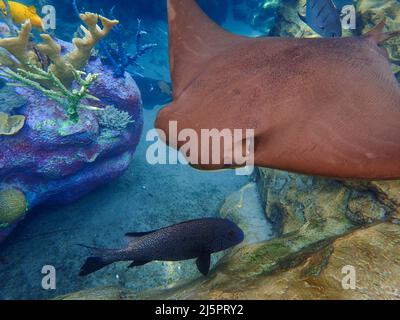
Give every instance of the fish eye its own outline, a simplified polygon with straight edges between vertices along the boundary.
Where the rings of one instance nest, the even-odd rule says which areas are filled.
[[[228,236],[231,238],[233,238],[235,234],[233,230],[231,230],[228,232]]]

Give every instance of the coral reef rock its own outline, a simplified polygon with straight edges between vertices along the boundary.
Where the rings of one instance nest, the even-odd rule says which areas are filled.
[[[97,32],[97,37],[91,39],[88,31],[83,39],[74,39],[74,44],[44,37],[45,43],[41,45],[41,50],[52,52],[58,65],[52,64],[55,73],[62,73],[65,58],[72,60],[87,73],[96,74],[96,82],[90,89],[90,94],[96,98],[91,106],[105,110],[104,112],[114,111],[112,117],[102,117],[102,121],[96,115],[97,111],[90,108],[77,108],[77,122],[71,121],[63,106],[33,88],[25,87],[15,87],[12,92],[7,87],[0,90],[0,97],[21,96],[25,97],[19,106],[13,105],[10,116],[0,112],[0,190],[18,190],[25,200],[24,206],[20,201],[8,201],[6,196],[0,192],[0,242],[6,238],[27,212],[40,204],[56,205],[71,203],[94,189],[119,177],[128,168],[140,138],[143,126],[142,102],[140,92],[133,78],[127,73],[122,77],[114,79],[112,70],[104,66],[99,57],[91,56],[90,52],[96,41],[104,37],[115,22],[110,21],[96,15],[87,14],[82,16],[92,33]],[[10,44],[13,52],[20,52],[22,60],[29,53],[23,35],[30,30],[29,24],[24,24],[18,38],[10,38],[0,44],[8,48]],[[60,75],[60,81],[67,83],[71,82],[69,68],[64,76]],[[96,27],[97,18],[101,20],[105,25],[103,30]],[[4,210],[9,210],[11,214],[4,214]],[[76,82],[70,87],[73,91]],[[23,206],[29,210],[21,210]],[[87,61],[87,67],[82,67]]]

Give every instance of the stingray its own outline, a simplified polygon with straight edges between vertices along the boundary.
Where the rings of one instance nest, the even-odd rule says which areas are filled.
[[[210,20],[193,0],[168,0],[170,66],[173,85],[173,102],[158,113],[155,127],[165,133],[164,141],[174,148],[179,149],[185,145],[185,141],[177,141],[169,132],[172,123],[176,122],[178,134],[187,129],[194,130],[200,138],[202,129],[254,130],[253,148],[249,150],[256,166],[283,170],[303,174],[341,179],[387,180],[400,178],[400,87],[391,69],[388,55],[382,44],[391,37],[398,36],[399,32],[384,32],[385,21],[381,22],[369,32],[361,36],[342,38],[283,38],[275,37],[249,38],[229,33]],[[193,160],[196,154],[183,154],[196,169],[211,170],[240,167],[246,163],[226,163],[223,151],[218,165],[201,159]],[[228,151],[236,144],[244,144],[245,140],[243,136],[231,142],[221,142],[221,148]]]

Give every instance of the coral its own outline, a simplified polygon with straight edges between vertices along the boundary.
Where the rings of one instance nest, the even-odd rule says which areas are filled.
[[[6,226],[16,221],[22,217],[26,213],[27,209],[27,202],[24,193],[17,189],[13,188],[5,189],[0,191],[0,226]]]
[[[97,80],[99,74],[87,74],[83,80],[82,78],[83,72],[80,72],[73,68],[71,68],[76,82],[81,86],[79,90],[72,90],[67,89],[55,74],[51,70],[45,71],[38,67],[28,64],[30,71],[18,68],[16,73],[10,69],[3,69],[0,73],[1,76],[17,81],[16,85],[29,86],[41,92],[49,98],[53,100],[63,107],[70,120],[76,123],[79,119],[78,108],[96,109],[80,102],[84,99],[98,100],[97,98],[89,94],[88,91],[89,87]],[[50,86],[56,89],[47,89],[38,82],[40,81],[53,84]]]
[[[28,50],[30,43],[30,34],[32,27],[30,20],[21,25],[21,29],[16,37],[0,39],[0,47],[8,51],[15,59],[4,53],[1,53],[0,58],[1,65],[6,66],[10,68],[25,68],[32,61],[37,61],[36,56],[33,50]]]
[[[98,42],[107,36],[113,27],[119,23],[119,20],[110,20],[104,17],[94,14],[90,13],[86,13],[80,15],[81,20],[89,27],[87,29],[81,25],[81,30],[84,32],[85,36],[84,38],[77,38],[73,39],[73,43],[75,47],[73,51],[67,55],[67,61],[75,68],[79,70],[83,70],[85,68],[90,57],[93,49]],[[99,19],[102,23],[103,29],[100,28],[97,24]]]
[[[114,68],[114,77],[119,78],[124,77],[127,68],[132,65],[136,66],[142,69],[142,66],[136,62],[140,58],[158,45],[154,43],[146,44],[141,44],[142,37],[148,33],[142,29],[140,18],[138,20],[136,35],[136,51],[135,55],[127,54],[125,37],[123,33],[124,27],[120,24],[111,30],[111,33],[109,39],[101,43],[99,48],[100,54],[102,54],[110,65]],[[72,0],[72,5],[75,12],[79,17],[81,15],[76,0]],[[113,6],[109,12],[108,16],[113,17],[115,6]]]
[[[43,43],[36,45],[29,40],[32,27],[29,21],[22,25],[18,36],[0,40],[0,57],[2,80],[7,80],[11,86],[1,89],[1,98],[8,93],[12,96],[22,97],[24,101],[14,102],[12,106],[1,106],[0,111],[5,111],[11,115],[20,114],[26,119],[23,129],[16,135],[4,137],[0,136],[0,191],[16,187],[25,193],[28,211],[42,204],[53,205],[61,205],[73,202],[102,185],[119,178],[131,162],[135,150],[139,142],[143,126],[142,102],[140,92],[135,82],[129,74],[121,78],[114,78],[112,68],[104,64],[98,56],[90,56],[92,46],[107,34],[114,22],[102,28],[93,23],[99,19],[97,15],[87,14],[83,18],[88,24],[85,36],[74,44],[50,37],[50,35],[41,35]],[[101,129],[94,112],[107,105],[113,105],[128,113],[132,124],[126,129],[119,132]],[[9,224],[0,220],[0,242],[7,238],[21,220],[8,219]],[[9,76],[16,81],[9,81]]]
[[[76,77],[74,70],[84,71],[94,48],[97,43],[108,35],[112,28],[119,23],[117,20],[111,20],[93,13],[80,14],[81,19],[88,27],[80,26],[85,36],[82,38],[74,38],[73,41],[74,46],[71,52],[62,57],[61,52],[61,46],[47,34],[42,34],[41,38],[45,41],[37,46],[30,44],[30,33],[32,29],[32,25],[29,20],[21,25],[21,29],[17,37],[0,39],[0,47],[6,49],[10,54],[1,53],[0,57],[1,64],[15,71],[18,68],[31,72],[31,65],[40,66],[40,58],[37,51],[44,55],[49,57],[52,63],[48,68],[61,82],[66,87],[71,86]],[[102,29],[98,24],[99,19],[103,27]],[[17,61],[11,58],[9,54],[16,58]]]
[[[100,50],[102,54],[106,56],[107,61],[113,66],[114,70],[114,77],[122,77],[129,66],[133,65],[143,69],[141,65],[137,63],[138,59],[153,49],[158,45],[154,43],[142,44],[142,37],[148,33],[141,28],[141,21],[139,18],[138,21],[136,36],[136,53],[133,55],[127,53],[125,48],[124,39],[122,35],[122,28],[119,28],[114,31],[113,43],[112,41],[107,41],[100,46]]]
[[[113,106],[106,106],[106,108],[95,112],[97,118],[100,126],[110,130],[121,131],[127,128],[129,124],[134,122],[128,112],[118,110],[118,109]]]
[[[25,118],[23,115],[19,115],[11,116],[5,113],[1,112],[0,113],[0,136],[5,135],[9,136],[17,134],[23,127],[25,123]]]

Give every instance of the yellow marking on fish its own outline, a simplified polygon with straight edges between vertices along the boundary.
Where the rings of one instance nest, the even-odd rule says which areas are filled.
[[[21,24],[25,22],[26,20],[30,20],[32,25],[37,28],[41,30],[43,30],[43,26],[41,17],[37,14],[36,8],[33,6],[27,6],[21,3],[13,1],[9,1],[10,10],[13,22],[17,24]],[[6,14],[5,6],[3,1],[0,1],[0,9]]]

